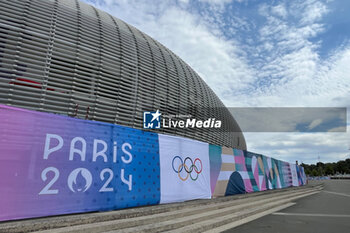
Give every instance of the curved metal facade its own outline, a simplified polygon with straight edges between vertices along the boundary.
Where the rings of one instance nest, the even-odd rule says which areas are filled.
[[[195,129],[159,129],[157,132],[184,136],[218,145],[246,149],[245,140],[238,125],[220,100],[201,78],[181,59],[161,44],[135,28],[116,18],[87,4],[72,0],[36,0],[10,1],[0,0],[0,103],[40,111],[50,112],[74,117],[118,124],[142,129],[143,112],[159,109],[161,113],[176,114],[183,110],[195,117],[202,119],[213,117],[223,120],[224,132]]]

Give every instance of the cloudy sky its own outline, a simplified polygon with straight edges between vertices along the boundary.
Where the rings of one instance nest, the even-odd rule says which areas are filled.
[[[209,85],[228,107],[350,107],[350,0],[296,0],[290,1],[236,0],[85,0],[84,1],[117,17],[145,32],[169,48],[191,66]],[[316,163],[319,157],[322,162],[331,162],[350,157],[350,138],[348,133],[245,133],[248,150],[292,162],[298,160],[307,163]]]

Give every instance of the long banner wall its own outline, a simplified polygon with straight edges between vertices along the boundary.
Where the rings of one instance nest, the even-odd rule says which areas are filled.
[[[304,185],[306,181],[304,170],[299,166],[254,153],[214,145],[185,138],[163,135],[111,124],[77,119],[53,114],[32,111],[0,105],[0,221],[82,212],[111,210],[131,207],[183,201],[195,199],[208,199],[215,197],[287,187]]]

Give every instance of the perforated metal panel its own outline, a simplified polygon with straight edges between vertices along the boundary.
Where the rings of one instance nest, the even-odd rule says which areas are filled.
[[[0,0],[0,103],[34,110],[54,113],[79,118],[113,123],[142,129],[143,112],[155,110],[168,114],[187,113],[199,119],[215,118],[224,120],[222,131],[214,131],[191,128],[187,129],[160,129],[156,132],[184,136],[218,145],[246,149],[245,140],[236,122],[217,96],[197,74],[187,64],[157,41],[122,21],[89,5],[73,0]]]

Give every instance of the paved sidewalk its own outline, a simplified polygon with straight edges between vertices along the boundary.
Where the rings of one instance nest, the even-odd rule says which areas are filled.
[[[350,232],[350,180],[328,180],[324,182],[324,190],[317,194],[296,200],[296,205],[274,213],[227,231],[225,232],[236,233],[268,232],[271,233],[293,233],[297,232],[304,233],[313,233],[346,232]]]

